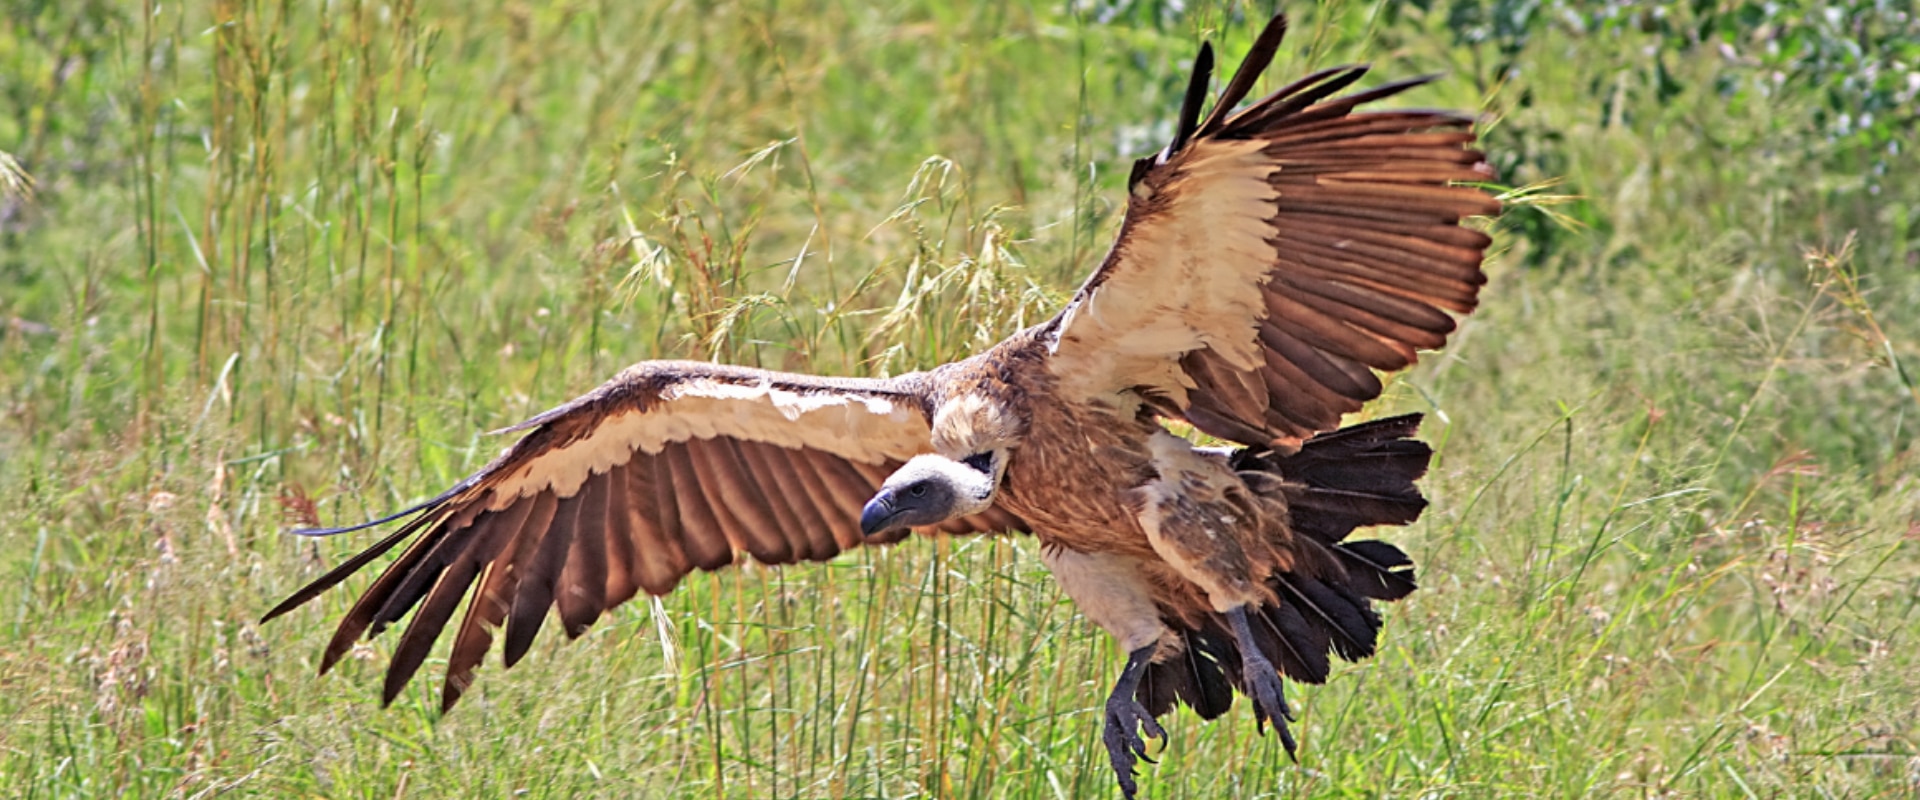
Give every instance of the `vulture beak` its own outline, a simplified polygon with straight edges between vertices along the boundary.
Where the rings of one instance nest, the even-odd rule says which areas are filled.
[[[893,520],[902,515],[900,511],[895,509],[892,492],[883,490],[864,506],[860,521],[862,536],[871,537],[891,529]]]
[[[914,457],[885,481],[875,496],[865,504],[861,517],[861,530],[865,537],[911,528],[935,525],[957,517],[982,511],[991,505],[995,478],[990,453],[960,461],[928,454]]]
[[[910,528],[937,524],[955,516],[951,502],[953,494],[947,485],[935,480],[920,480],[908,484],[884,486],[864,507],[861,517],[861,528],[863,535],[870,538],[879,534],[895,532]]]

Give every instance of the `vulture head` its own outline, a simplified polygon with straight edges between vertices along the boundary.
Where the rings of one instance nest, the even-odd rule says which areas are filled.
[[[915,456],[892,474],[863,509],[860,527],[866,536],[931,525],[989,510],[1006,469],[1009,451],[1017,444],[1024,429],[1020,413],[981,394],[963,392],[944,399],[931,415],[932,453]]]
[[[886,479],[879,491],[864,507],[861,517],[861,531],[867,536],[936,524],[955,518],[985,511],[991,506],[1006,463],[1006,449],[995,449],[956,460],[936,454],[926,454],[913,457]]]

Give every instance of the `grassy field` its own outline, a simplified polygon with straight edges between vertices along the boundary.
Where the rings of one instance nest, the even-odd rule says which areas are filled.
[[[902,372],[958,356],[1051,313],[1100,254],[1117,223],[1128,159],[1162,145],[1197,41],[1211,36],[1235,63],[1268,7],[1141,3],[566,2],[8,3],[0,34],[0,145],[36,182],[0,181],[0,791],[8,796],[612,797],[1115,797],[1098,739],[1100,702],[1124,658],[1049,581],[1030,538],[924,541],[815,566],[692,576],[674,596],[627,605],[575,643],[551,633],[510,673],[490,662],[459,710],[437,716],[438,662],[389,710],[376,701],[389,641],[375,641],[324,680],[312,677],[323,642],[352,596],[342,591],[265,627],[260,612],[374,536],[297,541],[288,526],[357,521],[440,491],[503,446],[486,434],[587,389],[630,361],[671,355],[845,374]],[[1516,0],[1293,4],[1294,34],[1276,77],[1366,59],[1385,77],[1447,71],[1408,102],[1483,111],[1488,153],[1514,194],[1481,308],[1444,351],[1393,382],[1374,413],[1425,410],[1438,456],[1424,487],[1434,506],[1396,539],[1420,562],[1423,590],[1388,611],[1381,653],[1296,694],[1302,750],[1296,767],[1245,708],[1208,725],[1181,711],[1167,721],[1172,742],[1142,780],[1147,797],[1910,797],[1920,793],[1920,280],[1920,165],[1909,151],[1920,32],[1912,13],[1862,0],[1828,13],[1800,3],[1674,2],[1651,8]]]

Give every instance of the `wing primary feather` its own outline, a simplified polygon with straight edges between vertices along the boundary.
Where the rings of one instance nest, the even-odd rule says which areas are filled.
[[[1195,382],[1201,391],[1189,393],[1190,402],[1200,406],[1214,406],[1219,411],[1239,419],[1258,419],[1260,412],[1267,404],[1266,386],[1250,371],[1240,370],[1220,363],[1213,351],[1203,349],[1190,352],[1181,359],[1181,367]]]
[[[474,669],[480,664],[493,641],[491,630],[501,624],[507,610],[506,601],[497,593],[496,576],[507,573],[511,568],[499,558],[521,535],[538,501],[531,498],[523,498],[506,509],[488,514],[494,518],[486,524],[499,527],[498,546],[481,558],[482,552],[475,552],[476,559],[484,564],[464,617],[449,654],[449,665],[442,693],[442,713],[449,711],[470,683]]]
[[[1247,136],[1261,136],[1267,131],[1304,127],[1332,120],[1345,121],[1357,106],[1394,95],[1435,80],[1439,76],[1430,75],[1394,81],[1349,95],[1308,106],[1300,101],[1310,96],[1317,101],[1332,93],[1317,87],[1272,109],[1257,109],[1258,117],[1247,121],[1247,128],[1256,129]],[[1449,113],[1416,110],[1376,112],[1364,116],[1386,119],[1433,118],[1436,124],[1457,123],[1460,117]],[[1359,75],[1352,75],[1329,83],[1337,83],[1336,90],[1352,83]]]
[[[1335,232],[1309,227],[1289,229],[1283,236],[1290,241],[1311,246],[1328,255],[1339,254],[1366,264],[1380,264],[1384,268],[1396,268],[1402,274],[1436,273],[1459,280],[1472,280],[1481,273],[1477,254],[1464,253],[1442,246],[1431,246],[1395,238],[1390,235],[1375,237],[1362,232],[1357,230]]]
[[[1176,136],[1166,150],[1168,158],[1180,152],[1195,133],[1201,108],[1206,96],[1214,64],[1213,50],[1210,42],[1203,42],[1196,59],[1182,104]]]
[[[549,490],[522,499],[515,504],[527,506],[525,519],[518,524],[509,541],[503,543],[501,552],[485,572],[475,597],[483,603],[474,610],[484,612],[483,622],[494,628],[501,627],[512,607],[528,566],[548,532],[560,505],[560,499]],[[454,650],[461,649],[457,642]],[[479,655],[484,656],[485,647]],[[490,633],[487,642],[491,643]]]
[[[771,516],[769,532],[785,540],[794,561],[819,560],[832,557],[838,550],[837,545],[820,552],[809,510],[804,512],[796,506],[799,492],[778,446],[753,442],[738,442],[736,448],[739,458],[758,489],[758,494]]]
[[[1317,298],[1316,307],[1329,316],[1381,337],[1404,343],[1420,349],[1435,350],[1444,345],[1448,333],[1452,332],[1451,318],[1446,318],[1446,326],[1438,331],[1427,316],[1403,308],[1393,302],[1398,299],[1386,294],[1369,295],[1337,282],[1283,278],[1282,282],[1302,294]],[[1414,317],[1419,323],[1406,322],[1407,317]]]
[[[1364,365],[1343,357],[1329,355],[1323,351],[1311,347],[1273,325],[1261,325],[1260,340],[1269,351],[1268,358],[1278,357],[1286,360],[1321,384],[1342,396],[1363,402],[1378,397],[1383,388],[1378,378]]]
[[[1369,275],[1361,265],[1340,262],[1305,253],[1294,253],[1287,259],[1287,267],[1304,279],[1336,281],[1373,290],[1418,303],[1463,314],[1471,312],[1477,304],[1477,287],[1470,282],[1429,276],[1427,280],[1419,281],[1393,276]]]
[[[580,508],[571,546],[567,553],[560,581],[556,588],[555,601],[565,633],[570,638],[579,638],[607,607],[606,596],[609,570],[607,550],[609,508],[608,495],[616,471],[624,472],[624,467],[615,466],[607,472],[589,476],[579,495]]]
[[[641,560],[639,572],[643,588],[655,595],[666,595],[696,564],[688,550],[689,543],[683,528],[667,454],[664,450],[659,456],[648,458],[630,477],[630,487],[639,503],[629,505],[634,514],[635,529],[642,534],[635,548]]]
[[[1477,180],[1486,178],[1484,154],[1468,147],[1475,139],[1472,130],[1446,130],[1415,133],[1407,131],[1405,125],[1384,125],[1377,115],[1369,114],[1345,119],[1324,129],[1330,135],[1311,140],[1296,133],[1266,138],[1263,150],[1278,166],[1294,175],[1337,174],[1346,171],[1378,169],[1387,166],[1419,170],[1449,170],[1448,180]],[[1389,129],[1382,132],[1368,132],[1383,127]]]
[[[861,509],[873,493],[873,485],[855,471],[850,463],[824,454],[809,454],[814,470],[834,509],[846,511],[846,516],[840,525],[836,527],[836,539],[842,542],[844,547],[850,547],[863,541],[857,522],[857,509]]]
[[[728,523],[738,537],[735,547],[745,550],[757,560],[767,564],[785,564],[794,561],[792,547],[780,530],[780,525],[761,490],[752,479],[753,472],[738,452],[734,440],[717,438],[700,441],[697,463],[706,467],[701,474],[701,486],[718,514],[730,518]]]
[[[467,549],[478,532],[471,527],[473,517],[469,517],[467,526],[463,527],[455,524],[462,515],[453,513],[435,527],[430,537],[434,543],[420,557],[402,560],[411,561],[403,578],[385,593],[385,599],[373,617],[369,638],[383,632],[389,624],[397,621],[422,600],[447,567]]]
[[[1361,410],[1367,398],[1354,397],[1340,392],[1293,360],[1269,349],[1265,359],[1266,369],[1260,372],[1274,405],[1290,406],[1303,411],[1315,409],[1325,414],[1313,414],[1314,419],[1327,421],[1326,429],[1337,426],[1340,416]]]
[[[378,612],[395,586],[408,575],[415,564],[436,546],[444,534],[439,527],[440,520],[422,517],[409,524],[406,528],[428,527],[427,533],[415,541],[392,563],[388,566],[341,620],[323,653],[319,672],[323,675],[344,656],[374,621]],[[413,532],[404,529],[395,535]]]
[[[1280,408],[1284,414],[1307,421],[1312,429],[1319,430],[1336,427],[1342,414],[1358,411],[1364,405],[1363,401],[1343,396],[1311,378],[1294,363],[1268,350],[1265,368],[1260,374],[1273,401],[1271,407]]]
[[[1271,446],[1279,444],[1272,431],[1263,431],[1247,423],[1226,416],[1202,406],[1190,406],[1180,411],[1180,416],[1195,427],[1212,435],[1247,444],[1263,446]],[[1311,435],[1314,429],[1288,425],[1278,429],[1290,437],[1301,438]],[[1271,427],[1271,418],[1266,418],[1265,422]]]
[[[1452,277],[1437,272],[1415,273],[1386,262],[1361,262],[1338,250],[1293,239],[1280,238],[1275,240],[1277,246],[1285,246],[1288,250],[1281,263],[1282,267],[1291,271],[1324,279],[1344,280],[1361,284],[1410,299],[1465,313],[1476,306],[1478,288],[1486,282],[1484,272]]]
[[[1455,117],[1428,112],[1368,112],[1349,116],[1332,116],[1307,122],[1296,121],[1283,127],[1267,131],[1257,137],[1267,145],[1262,151],[1277,158],[1321,157],[1355,152],[1351,146],[1354,141],[1368,142],[1368,149],[1378,153],[1390,148],[1408,148],[1424,157],[1426,148],[1449,147],[1458,152],[1484,156],[1466,147],[1474,138],[1471,119]],[[1379,143],[1382,138],[1391,138],[1392,144]]]
[[[840,499],[840,494],[826,481],[824,469],[808,451],[790,450],[785,453],[802,485],[809,503],[820,513],[827,533],[842,551],[859,545],[862,539],[857,523],[856,512],[862,506],[850,506]],[[858,501],[863,505],[867,497]]]
[[[1310,106],[1349,86],[1368,73],[1369,65],[1344,65],[1318,71],[1284,87],[1258,102],[1245,111],[1227,120],[1219,135],[1225,138],[1258,138],[1276,126],[1296,122],[1300,114],[1314,111]]]
[[[1272,325],[1320,349],[1353,358],[1371,367],[1385,371],[1397,370],[1414,362],[1416,355],[1412,348],[1396,343],[1387,342],[1337,321],[1294,299],[1277,293],[1267,293],[1265,298],[1271,314],[1261,325]]]
[[[470,598],[468,608],[449,654],[449,667],[443,679],[440,714],[449,713],[472,682],[474,670],[483,660],[493,640],[491,632],[479,617],[481,605],[486,602],[477,589]],[[500,567],[498,561],[482,566],[476,584],[483,587]]]
[[[1406,237],[1451,247],[1482,251],[1492,243],[1491,237],[1484,232],[1455,225],[1358,219],[1337,214],[1303,212],[1289,215],[1288,220],[1290,226],[1317,227],[1329,230],[1346,230],[1363,229],[1370,232]]]
[[[1229,81],[1207,118],[1198,128],[1198,135],[1207,137],[1219,129],[1227,116],[1246,96],[1269,65],[1277,52],[1288,30],[1288,20],[1284,14],[1276,14],[1270,19]]]
[[[1337,192],[1315,192],[1310,197],[1305,189],[1316,188],[1304,186],[1289,186],[1274,203],[1277,213],[1289,216],[1304,212],[1336,215],[1354,220],[1395,224],[1420,224],[1457,225],[1464,215],[1445,208],[1412,208],[1402,205],[1380,203],[1367,198],[1346,197]]]
[[[475,483],[475,479],[469,478],[437,496],[416,505],[374,520],[348,526],[320,528],[293,528],[288,533],[305,537],[323,537],[373,528],[411,515],[440,507]]]
[[[1276,187],[1281,190],[1276,204],[1282,212],[1294,210],[1294,204],[1303,204],[1301,210],[1329,213],[1334,209],[1351,215],[1350,209],[1366,209],[1385,214],[1384,219],[1403,222],[1428,221],[1451,225],[1468,216],[1489,216],[1499,213],[1499,203],[1478,190],[1457,186],[1389,185],[1321,181],[1311,184],[1291,184],[1282,179]]]
[[[828,558],[843,551],[845,547],[835,535],[836,525],[831,509],[824,507],[829,502],[825,491],[816,481],[809,481],[809,470],[801,463],[804,456],[801,452],[784,448],[768,448],[767,454],[781,480],[782,490],[791,506],[801,517],[805,533],[811,544],[809,550],[819,558]]]
[[[446,567],[409,623],[394,651],[385,676],[382,694],[382,706],[390,705],[420,668],[462,598],[473,584],[476,576],[494,561],[505,541],[526,513],[511,507],[505,511],[486,512],[470,527],[464,545]],[[524,500],[514,505],[532,505]]]
[[[431,531],[408,548],[373,581],[366,594],[353,601],[353,606],[334,628],[334,634],[321,652],[321,675],[335,667],[371,625],[375,614],[386,601],[386,596],[407,572],[413,558],[417,558],[440,540]]]
[[[634,463],[642,458],[639,453],[628,464],[611,470],[607,496],[605,543],[607,574],[605,607],[610,609],[632,598],[640,589],[640,558],[635,541],[640,536],[630,504],[632,497],[633,474],[648,469],[648,464]]]
[[[1476,258],[1486,246],[1486,235],[1460,226],[1429,224],[1422,226],[1399,226],[1395,224],[1336,217],[1319,217],[1319,219],[1289,219],[1279,238],[1314,240],[1328,244],[1344,242],[1362,242],[1374,247],[1384,247],[1467,265],[1464,274],[1481,271]],[[1448,234],[1451,230],[1478,234],[1478,238]]]
[[[685,442],[669,446],[662,451],[664,469],[657,473],[657,479],[669,479],[677,515],[669,519],[663,507],[661,520],[679,531],[684,550],[693,566],[709,572],[733,563],[733,551],[726,532],[717,519],[699,485],[700,479],[694,465],[692,452]]]
[[[1435,82],[1445,76],[1440,73],[1427,74],[1397,79],[1348,95],[1328,104],[1330,106],[1343,106],[1348,109],[1396,95],[1417,87]]]
[[[1398,284],[1413,290],[1428,291],[1455,289],[1464,286],[1475,290],[1485,283],[1485,276],[1474,267],[1450,264],[1436,260],[1425,260],[1411,256],[1387,257],[1365,251],[1358,243],[1348,240],[1343,248],[1304,237],[1287,236],[1277,238],[1286,248],[1280,264],[1289,268],[1294,263],[1308,263],[1325,269],[1371,278],[1378,282]]]
[[[1303,417],[1300,410],[1293,404],[1281,403],[1268,407],[1265,416],[1265,421],[1268,427],[1277,431],[1284,431],[1297,441],[1309,438],[1317,431],[1323,430],[1332,423],[1323,420],[1307,419]]]
[[[583,492],[558,500],[552,519],[544,533],[534,531],[533,548],[526,559],[516,561],[515,566],[520,572],[512,604],[506,620],[503,653],[503,665],[510,668],[526,654],[553,604],[556,587],[579,522]]]
[[[390,706],[418,670],[455,608],[480,568],[473,562],[463,559],[446,570],[444,579],[435,586],[409,624],[388,666],[382,690],[382,707]]]
[[[259,622],[264,623],[283,615],[311,600],[356,572],[412,535],[432,517],[428,515],[409,522],[389,536],[337,566],[303,587],[264,614]]]

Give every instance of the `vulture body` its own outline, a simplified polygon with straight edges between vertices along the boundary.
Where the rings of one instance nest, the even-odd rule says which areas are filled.
[[[1430,111],[1355,109],[1424,82],[1421,78],[1336,97],[1366,72],[1361,66],[1321,70],[1235,112],[1279,47],[1286,23],[1276,16],[1203,119],[1213,53],[1203,45],[1171,144],[1133,166],[1125,224],[1103,262],[1059,315],[966,360],[891,379],[824,378],[694,362],[643,361],[586,395],[509,429],[524,435],[482,470],[424,504],[370,524],[305,533],[337,533],[405,519],[398,530],[274,607],[269,620],[305,603],[403,543],[408,544],[343,618],[321,661],[323,674],[359,640],[411,615],[389,665],[383,700],[390,702],[413,676],[462,603],[442,692],[450,709],[499,635],[508,667],[521,658],[551,611],[571,637],[640,591],[664,595],[691,571],[721,569],[743,554],[767,565],[829,559],[851,547],[923,533],[1029,532],[1041,541],[1044,562],[1079,608],[1131,653],[1105,706],[1104,742],[1123,794],[1135,794],[1134,765],[1176,701],[1213,719],[1242,692],[1293,752],[1280,675],[1315,684],[1328,676],[1330,653],[1352,661],[1372,654],[1380,622],[1371,602],[1400,599],[1415,588],[1410,558],[1389,543],[1346,539],[1356,527],[1411,523],[1426,505],[1415,486],[1429,459],[1413,415],[1336,428],[1382,390],[1375,373],[1411,365],[1417,350],[1437,348],[1476,302],[1487,236],[1459,223],[1500,211],[1496,200],[1464,183],[1486,178],[1468,117]],[[1240,446],[1200,449],[1162,426],[1173,419]]]

